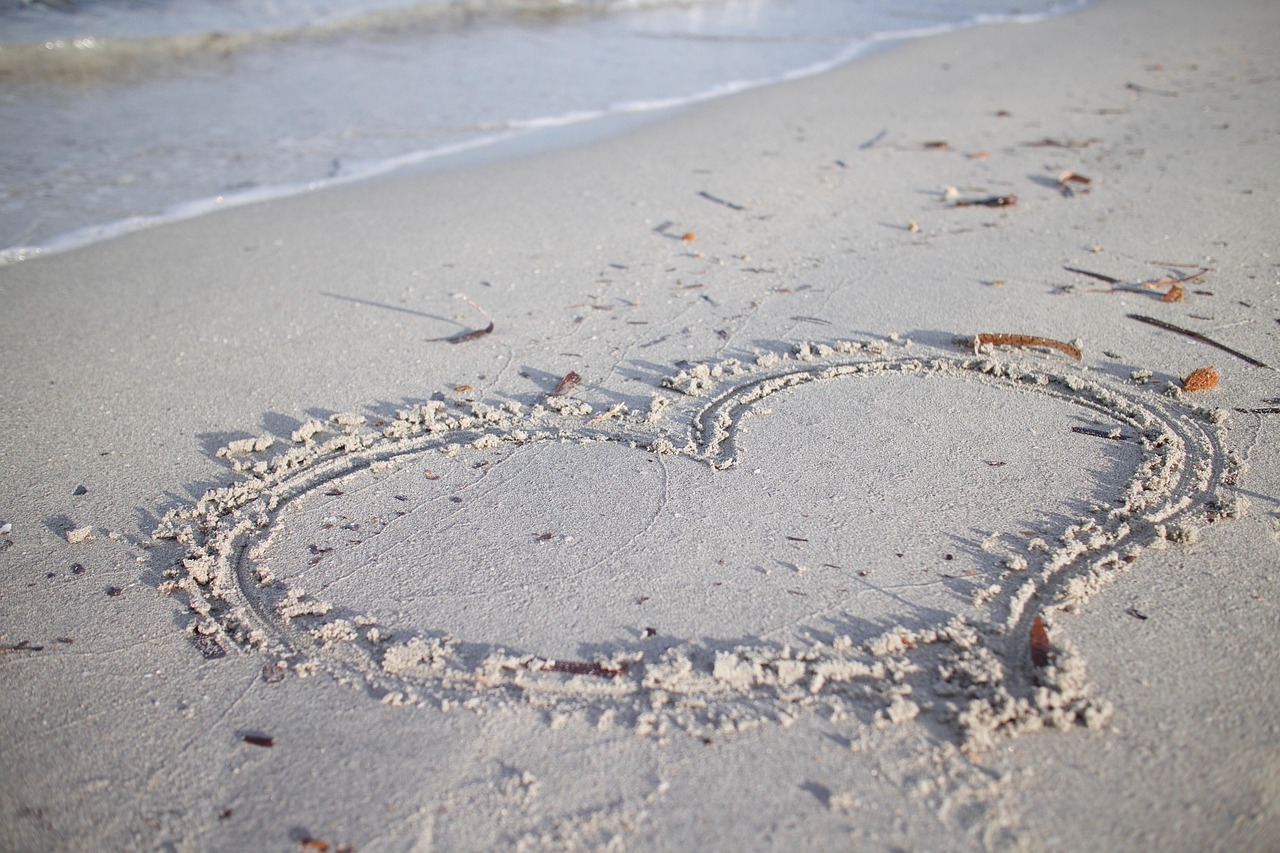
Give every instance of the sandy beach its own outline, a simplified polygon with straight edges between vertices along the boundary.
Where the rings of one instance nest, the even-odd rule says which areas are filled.
[[[1280,282],[1279,7],[1265,0],[1102,0],[1084,11],[1043,22],[980,27],[896,46],[825,75],[737,95],[653,120],[477,155],[471,161],[239,208],[0,268],[0,826],[4,850],[1280,850]]]

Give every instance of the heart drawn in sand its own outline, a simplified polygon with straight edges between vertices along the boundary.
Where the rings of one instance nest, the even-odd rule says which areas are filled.
[[[1211,415],[1170,397],[1100,382],[1083,370],[1058,372],[997,361],[845,343],[693,369],[671,379],[648,413],[596,412],[569,397],[550,397],[533,407],[427,403],[373,429],[351,416],[302,428],[292,449],[267,460],[239,464],[245,479],[165,518],[157,535],[181,540],[188,550],[170,583],[199,615],[192,629],[207,643],[224,634],[277,660],[272,672],[328,670],[340,679],[362,683],[386,701],[477,705],[519,701],[631,723],[645,731],[728,729],[815,711],[891,723],[929,712],[954,723],[975,746],[997,730],[1100,722],[1107,706],[1089,695],[1081,661],[1056,626],[1055,614],[1078,608],[1108,575],[1133,563],[1144,548],[1194,536],[1193,520],[1230,508],[1214,495],[1225,471]],[[1031,660],[1032,624],[1049,627],[1049,660]]]

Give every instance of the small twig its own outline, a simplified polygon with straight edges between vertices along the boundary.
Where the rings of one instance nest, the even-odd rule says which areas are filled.
[[[1199,280],[1211,270],[1208,268],[1200,268],[1198,272],[1184,277],[1177,277],[1169,276],[1159,279],[1147,282],[1143,282],[1141,286],[1149,288],[1156,288],[1171,285],[1176,286],[1195,282]]]
[[[1112,431],[1080,426],[1074,426],[1070,428],[1074,432],[1095,437],[1119,441],[1124,441],[1125,437],[1117,431]]]
[[[1058,350],[1078,360],[1082,360],[1082,353],[1079,347],[1069,343],[1038,336],[1019,334],[981,333],[973,337],[973,344],[975,353],[979,351],[982,346],[988,344],[1002,346],[1027,347],[1045,347]]]
[[[705,191],[699,191],[698,195],[705,199],[727,207],[734,210],[740,211],[745,210],[744,206],[737,204],[711,194]]]
[[[1127,314],[1128,318],[1159,328],[1186,336],[1192,339],[1213,347],[1232,355],[1254,366],[1268,368],[1266,364],[1239,351],[1218,342],[1200,333],[1180,327],[1159,319],[1137,314]]]
[[[1040,140],[1022,143],[1023,147],[1049,147],[1069,149],[1079,149],[1086,148],[1093,144],[1100,142],[1101,140],[1094,138],[1082,141],[1067,140],[1063,141],[1045,137]]]
[[[1094,290],[1089,292],[1113,293],[1118,292],[1141,292],[1166,286],[1170,289],[1160,297],[1162,302],[1172,302],[1181,301],[1185,295],[1182,284],[1197,281],[1211,270],[1202,267],[1198,272],[1182,277],[1169,276],[1159,279],[1128,285],[1111,276],[1104,274],[1069,266],[1064,266],[1065,270],[1090,277],[1114,285],[1110,290]]]
[[[871,148],[879,142],[884,139],[888,132],[887,128],[883,129],[870,139],[863,143],[859,146],[860,150],[867,150]]]
[[[952,207],[968,207],[972,206],[995,207],[1005,207],[1017,205],[1017,196],[1012,194],[1007,195],[995,196],[980,199],[962,200],[955,201]]]

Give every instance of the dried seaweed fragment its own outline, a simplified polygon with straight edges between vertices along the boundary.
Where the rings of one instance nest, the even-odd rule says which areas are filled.
[[[1078,360],[1082,360],[1082,350],[1074,344],[1039,336],[1020,334],[981,333],[973,337],[973,345],[976,354],[983,345],[1024,347],[1046,347],[1060,351]]]
[[[1181,387],[1184,392],[1207,390],[1217,386],[1219,379],[1219,375],[1211,365],[1194,370],[1184,379]]]

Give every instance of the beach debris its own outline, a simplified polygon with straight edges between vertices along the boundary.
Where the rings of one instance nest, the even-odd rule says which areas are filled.
[[[462,332],[453,336],[443,338],[429,339],[429,342],[443,341],[452,344],[457,344],[469,342],[493,333],[495,324],[490,314],[482,307],[464,294],[457,292],[454,296],[464,301],[489,321],[486,327]]]
[[[38,652],[44,650],[44,646],[34,645],[28,640],[24,640],[12,645],[6,645],[0,646],[0,654],[5,654],[13,652]]]
[[[73,544],[79,544],[92,540],[92,526],[85,526],[83,527],[65,531],[65,537],[68,543]]]
[[[1268,368],[1268,365],[1250,356],[1212,339],[1198,332],[1175,325],[1159,319],[1137,314],[1126,314],[1128,318],[1169,331],[1189,337],[1202,343],[1228,353],[1256,367]]]
[[[1039,668],[1046,667],[1049,663],[1051,646],[1047,631],[1042,616],[1036,615],[1030,626],[1030,640],[1031,658],[1033,665]]]
[[[691,231],[687,231],[681,235],[681,240],[685,242],[692,242],[696,240],[696,236],[695,232]]]
[[[588,426],[596,425],[620,416],[626,413],[628,407],[623,403],[619,403],[596,415],[586,422]]]
[[[703,198],[710,201],[727,207],[733,210],[742,211],[746,209],[744,206],[713,195],[705,191],[699,191],[698,195]]]
[[[82,484],[76,486],[72,493],[73,496],[82,496],[88,493],[88,489]]]
[[[7,536],[11,535],[12,529],[12,523],[8,522],[0,525],[0,535]]]
[[[446,342],[452,344],[458,344],[472,341],[492,333],[495,328],[495,323],[491,320],[486,327],[461,333],[457,335],[443,339]]]
[[[1207,390],[1216,386],[1219,381],[1219,375],[1211,365],[1194,370],[1183,380],[1181,388],[1185,392]]]
[[[1146,621],[1149,617],[1140,611],[1135,607],[1132,606],[1125,609],[1125,613],[1139,620]]]
[[[933,140],[931,141],[927,141],[922,144],[922,147],[927,150],[950,150],[951,147],[948,141],[942,140]]]
[[[1062,195],[1069,198],[1075,196],[1075,191],[1070,184],[1074,183],[1084,185],[1086,187],[1092,183],[1091,179],[1073,171],[1068,170],[1060,173],[1057,179],[1057,184]],[[1083,192],[1089,192],[1086,188]]]
[[[1133,284],[1126,284],[1116,277],[1076,267],[1064,265],[1064,270],[1093,278],[1113,285],[1110,289],[1088,291],[1105,293],[1126,292],[1134,292],[1157,289],[1168,286],[1168,291],[1160,296],[1160,301],[1168,303],[1180,301],[1186,296],[1182,285],[1200,280],[1209,272],[1210,268],[1199,268],[1196,272],[1183,276],[1169,276]]]
[[[548,394],[549,397],[556,397],[561,396],[581,384],[582,378],[579,374],[571,370],[561,379],[553,391]]]
[[[888,132],[887,128],[881,130],[870,139],[863,143],[859,147],[860,150],[867,150],[871,148],[881,141],[887,136]]]
[[[907,230],[911,233],[918,233],[920,229],[919,223],[913,219],[908,221],[907,226]]]
[[[123,593],[122,588],[115,586],[108,586],[105,591],[106,595],[109,597],[120,597]]]
[[[326,840],[308,837],[300,841],[300,846],[303,851],[315,851],[315,853],[326,853],[329,849],[329,844]]]
[[[1017,204],[1017,196],[1013,194],[1008,194],[975,199],[960,199],[955,201],[953,207],[969,207],[973,206],[992,207],[1009,207]]]
[[[973,336],[973,346],[976,354],[984,345],[1022,347],[1045,347],[1060,351],[1074,358],[1078,361],[1082,359],[1082,349],[1075,344],[1039,336],[1022,334],[981,333]]]
[[[1072,426],[1071,430],[1077,433],[1107,439],[1121,441],[1125,440],[1125,437],[1119,429],[1108,430],[1079,426]]]
[[[957,187],[949,185],[945,187],[942,192],[942,200],[945,202],[954,200],[960,198],[960,192]]]
[[[265,748],[272,748],[275,744],[274,738],[270,736],[254,734],[244,734],[242,739],[245,743]]]
[[[1021,143],[1024,147],[1048,147],[1070,149],[1081,149],[1086,148],[1093,144],[1101,142],[1101,139],[1093,138],[1079,141],[1073,140],[1060,140],[1046,137],[1036,141]]]
[[[984,149],[973,153],[966,155],[969,160],[978,160],[990,158],[990,152]]]

